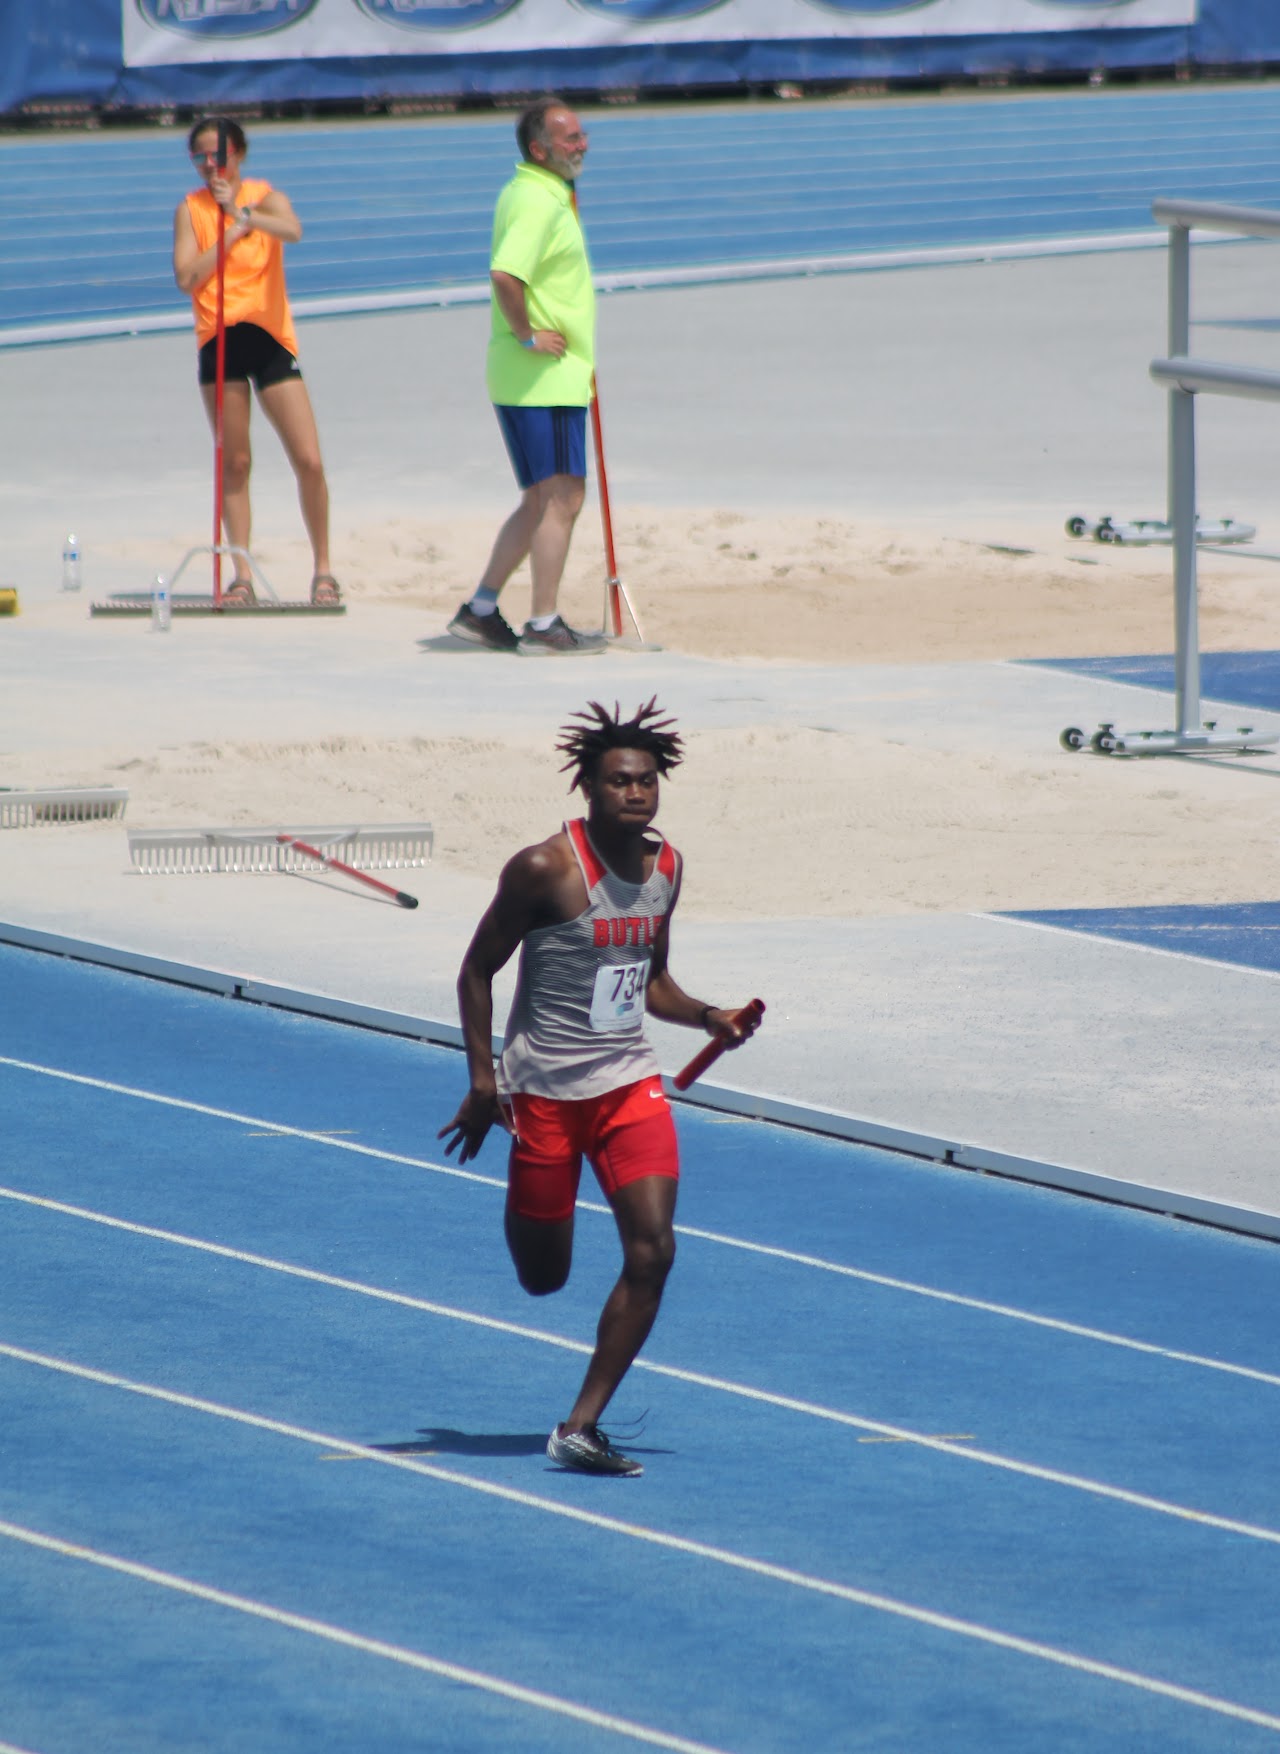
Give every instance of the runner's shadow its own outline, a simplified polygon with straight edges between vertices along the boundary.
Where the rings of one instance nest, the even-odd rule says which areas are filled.
[[[385,1453],[399,1455],[462,1455],[476,1457],[524,1456],[544,1454],[547,1441],[547,1433],[517,1434],[466,1433],[452,1428],[421,1428],[417,1440],[395,1443],[373,1444],[368,1447]]]

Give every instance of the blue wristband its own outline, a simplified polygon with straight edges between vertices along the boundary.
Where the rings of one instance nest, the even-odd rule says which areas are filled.
[[[522,347],[529,350],[533,350],[535,345],[535,337],[532,333],[529,338],[519,343]]]

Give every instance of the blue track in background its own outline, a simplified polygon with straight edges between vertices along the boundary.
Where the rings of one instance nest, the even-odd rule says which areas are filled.
[[[1008,917],[1177,953],[1280,974],[1280,902],[1210,906],[1188,905],[1102,909],[1043,910],[1011,913]]]
[[[1162,194],[1274,207],[1280,205],[1280,89],[1261,87],[771,109],[673,110],[589,118],[594,144],[581,195],[596,270],[616,274],[768,262],[790,272],[815,257],[1035,242],[1152,230],[1151,201]],[[249,168],[287,191],[304,220],[307,236],[289,252],[290,289],[295,301],[485,283],[492,203],[516,153],[509,119],[251,128]],[[181,132],[139,136],[1,140],[0,149],[0,330],[88,319],[188,312],[171,283],[172,210],[193,182]]]
[[[1280,651],[1200,653],[1201,694],[1204,700],[1280,713]],[[1136,655],[1115,657],[1017,660],[1026,665],[1125,683],[1167,693],[1175,692],[1175,663],[1172,655]]]
[[[619,1397],[618,1418],[647,1414],[641,1481],[591,1481],[549,1467],[544,1432],[572,1395],[618,1255],[613,1225],[594,1197],[580,1207],[576,1269],[563,1294],[533,1303],[516,1288],[501,1240],[503,1146],[491,1140],[470,1174],[450,1173],[433,1142],[463,1088],[461,1055],[7,947],[0,950],[0,1102],[6,1115],[0,1332],[0,1741],[47,1754],[143,1754],[259,1748],[282,1754],[599,1750],[643,1746],[774,1754],[817,1748],[962,1754],[1262,1754],[1280,1733],[1280,1541],[1273,1486],[1280,1406],[1273,1342],[1280,1264],[1275,1245],[787,1130],[682,1109],[681,1253],[657,1329]]]

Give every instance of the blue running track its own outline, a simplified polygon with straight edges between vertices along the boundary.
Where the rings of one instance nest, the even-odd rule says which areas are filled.
[[[664,111],[590,117],[594,145],[581,193],[596,268],[602,276],[677,275],[709,270],[797,272],[815,261],[996,246],[1049,246],[1062,239],[1117,240],[1153,230],[1149,204],[1158,194],[1280,206],[1280,89],[1253,87],[1079,94],[979,100]],[[266,127],[251,133],[250,168],[287,190],[306,223],[306,238],[289,253],[290,288],[296,302],[485,286],[492,201],[514,158],[511,119],[489,120]],[[190,318],[171,281],[170,249],[172,210],[193,182],[182,133],[0,140],[0,335],[88,320]]]
[[[574,1392],[618,1252],[608,1211],[584,1199],[573,1280],[557,1298],[531,1303],[516,1288],[501,1240],[502,1152],[496,1142],[463,1174],[440,1158],[434,1137],[462,1092],[458,1054],[11,948],[0,949],[0,1100],[5,1118],[0,1349],[0,1744],[47,1754],[172,1754],[173,1749],[298,1754],[666,1749],[764,1754],[816,1749],[904,1754],[1263,1754],[1280,1737],[1280,1528],[1274,1486],[1280,1407],[1274,1340],[1280,1257],[1275,1245],[787,1130],[684,1109],[680,1256],[657,1328],[614,1409],[646,1467],[642,1480],[593,1480],[551,1468],[542,1445]]]
[[[1280,714],[1280,652],[1272,651],[1201,653],[1199,657],[1201,692],[1203,700]],[[1138,655],[1110,657],[1020,660],[1034,667],[1052,669],[1172,693],[1175,687],[1175,661],[1173,655]]]
[[[1269,903],[1094,909],[1042,910],[1009,914],[1011,918],[1102,937],[1152,949],[1280,975],[1280,903]]]

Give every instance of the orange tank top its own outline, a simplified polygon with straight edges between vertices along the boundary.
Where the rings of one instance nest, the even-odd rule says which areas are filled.
[[[255,229],[229,246],[226,252],[224,279],[224,324],[251,322],[265,330],[290,352],[297,355],[297,342],[285,287],[282,241]],[[202,187],[185,197],[198,247],[202,253],[217,243],[219,210],[210,192]],[[202,346],[217,334],[217,278],[215,272],[192,296],[198,345]],[[271,184],[261,180],[242,179],[239,192],[241,205],[256,206],[271,190]]]

